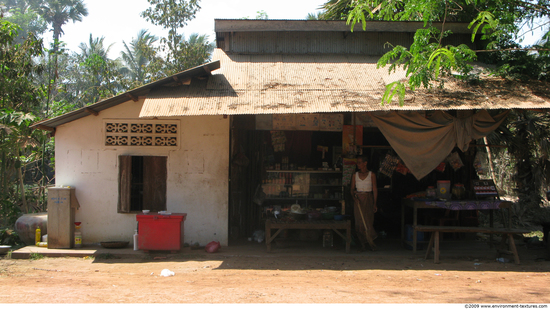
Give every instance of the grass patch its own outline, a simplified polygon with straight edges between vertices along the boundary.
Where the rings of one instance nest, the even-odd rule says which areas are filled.
[[[42,254],[38,253],[31,253],[29,257],[30,260],[39,260],[44,258],[44,256]],[[10,256],[11,258],[11,255]]]

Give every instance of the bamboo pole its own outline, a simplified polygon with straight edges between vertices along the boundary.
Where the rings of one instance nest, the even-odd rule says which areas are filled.
[[[376,247],[372,238],[369,234],[369,230],[366,224],[366,222],[362,211],[360,205],[358,205],[359,212],[363,223],[365,228],[365,234],[368,242],[371,247],[372,250],[374,251]]]

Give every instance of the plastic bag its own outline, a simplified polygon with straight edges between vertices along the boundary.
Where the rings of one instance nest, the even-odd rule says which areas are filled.
[[[256,230],[253,234],[253,240],[258,242],[259,243],[263,242],[265,237],[265,231],[261,230]]]
[[[388,153],[385,157],[380,167],[380,173],[385,175],[391,178],[399,162],[399,158],[393,156]]]
[[[221,247],[220,242],[213,241],[209,243],[205,246],[205,251],[209,253],[213,253],[217,252],[220,248]]]
[[[474,159],[474,167],[478,175],[485,175],[487,172],[487,163],[485,158],[485,154],[481,152],[477,152]]]
[[[451,166],[455,171],[459,169],[464,166],[464,165],[458,153],[457,152],[453,152],[448,156],[446,160]]]
[[[170,269],[163,269],[161,272],[160,276],[167,277],[176,275],[175,274],[174,272],[169,270]]]

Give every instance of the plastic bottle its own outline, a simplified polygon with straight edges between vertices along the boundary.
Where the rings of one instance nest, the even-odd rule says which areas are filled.
[[[35,232],[35,244],[39,244],[37,243],[41,242],[41,232],[40,227],[37,227],[36,231]]]
[[[82,234],[80,230],[81,226],[80,225],[76,225],[78,226],[75,226],[75,231],[74,235],[75,243],[75,248],[81,248],[82,246]]]
[[[133,243],[134,251],[137,251],[138,249],[138,232],[136,228],[134,235],[133,236]]]

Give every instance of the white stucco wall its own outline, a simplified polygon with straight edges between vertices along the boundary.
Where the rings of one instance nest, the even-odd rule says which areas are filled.
[[[104,119],[137,119],[144,100],[136,102],[130,101],[100,112],[98,116],[91,115],[57,127],[55,135],[55,161],[56,185],[70,186],[75,187],[80,209],[76,211],[76,221],[82,221],[83,244],[97,243],[102,241],[119,240],[131,241],[137,222],[135,213],[127,214],[117,213],[118,191],[118,155],[167,156],[167,211],[175,213],[187,213],[187,218],[183,226],[183,241],[190,243],[199,242],[202,246],[214,240],[226,246],[228,242],[228,185],[229,153],[229,119],[222,116],[203,116],[173,117],[168,120],[179,120],[179,147],[175,149],[165,149],[153,146],[146,148],[137,146],[115,147],[104,145]]]

